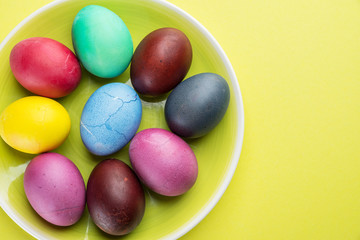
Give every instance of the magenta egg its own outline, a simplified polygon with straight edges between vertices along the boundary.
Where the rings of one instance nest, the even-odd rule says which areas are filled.
[[[185,193],[195,184],[198,173],[198,166],[196,156],[188,144],[182,139],[169,131],[158,128],[149,128],[141,131],[135,135],[130,144],[129,149],[129,153],[131,164],[136,174],[145,185],[153,191],[159,194],[167,196],[177,196]]]
[[[48,38],[38,37],[34,37],[23,40],[15,45],[12,50],[10,56],[10,67],[17,81],[26,89],[35,94],[52,98],[57,98],[65,96],[71,93],[78,85],[81,79],[81,69],[80,64],[73,52],[67,47],[58,41]]]
[[[69,226],[77,222],[82,215],[85,205],[86,194],[84,181],[80,172],[74,163],[63,155],[56,153],[44,153],[32,159],[26,169],[24,175],[24,188],[26,196],[34,210],[45,220],[55,225],[62,226]]]

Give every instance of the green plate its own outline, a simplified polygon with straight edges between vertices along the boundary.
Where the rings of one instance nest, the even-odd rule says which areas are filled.
[[[6,38],[0,46],[0,112],[15,100],[32,94],[25,90],[14,78],[9,65],[9,54],[14,45],[25,38],[34,37],[49,37],[61,42],[73,50],[71,36],[72,21],[79,10],[87,5],[96,4],[110,9],[121,17],[129,29],[136,47],[143,37],[155,29],[163,27],[174,27],[183,31],[190,39],[193,49],[193,61],[187,77],[203,72],[213,72],[221,75],[228,80],[231,91],[230,105],[224,118],[218,126],[207,135],[201,138],[187,141],[197,156],[199,167],[199,175],[196,183],[190,191],[179,197],[163,197],[146,190],[146,210],[142,221],[136,229],[121,239],[173,239],[182,236],[203,219],[215,205],[223,194],[231,179],[240,156],[244,129],[243,105],[240,91],[236,77],[229,61],[220,46],[204,27],[188,14],[171,4],[164,1],[122,0],[86,0],[72,0],[70,1],[56,1],[36,11],[17,26]],[[86,209],[78,224],[68,227],[56,227],[41,219],[31,207],[26,198],[23,187],[23,173],[28,163],[35,155],[21,153],[9,147],[4,141],[0,140],[0,205],[10,217],[27,232],[37,238],[48,239],[99,239],[109,237],[98,229],[93,223]],[[71,117],[72,125],[69,137],[55,152],[61,153],[70,159],[78,166],[86,182],[94,166],[104,158],[96,157],[90,154],[82,143],[79,132],[80,116],[85,103],[90,95],[99,87],[110,82],[129,82],[129,69],[117,78],[106,80],[94,77],[83,69],[83,77],[78,88],[68,96],[57,100],[67,109]],[[143,116],[139,131],[146,128],[157,127],[168,129],[164,116],[164,101],[154,102],[143,101]],[[128,145],[119,152],[111,156],[122,160],[129,164]]]

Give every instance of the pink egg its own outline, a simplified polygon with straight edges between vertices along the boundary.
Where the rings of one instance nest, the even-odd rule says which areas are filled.
[[[84,181],[80,172],[74,163],[63,155],[56,153],[44,153],[31,160],[24,173],[24,185],[25,193],[33,209],[45,220],[55,225],[62,226],[68,226],[77,222],[80,218],[84,210],[85,204],[85,186]]]
[[[63,44],[50,38],[35,37],[23,40],[14,46],[10,55],[10,67],[17,81],[25,88],[31,92],[43,96],[53,98],[57,98],[65,96],[71,93],[78,85],[81,79],[81,69],[80,64],[73,52]]]
[[[177,196],[185,193],[194,185],[198,174],[198,168],[196,156],[188,144],[181,138],[169,131],[157,128],[149,128],[141,131],[135,135],[130,144],[129,153],[131,164],[136,174],[145,185],[156,193],[167,196]]]

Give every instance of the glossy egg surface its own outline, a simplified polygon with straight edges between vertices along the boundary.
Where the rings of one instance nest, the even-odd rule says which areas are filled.
[[[113,235],[125,235],[135,229],[142,219],[145,209],[145,196],[141,185],[135,174],[133,172],[124,162],[116,159],[108,159],[99,163],[93,170],[89,178],[87,186],[87,203],[90,215],[95,224],[102,230],[107,233]]]
[[[81,79],[81,69],[79,61],[71,50],[63,44],[53,39],[41,37],[32,37],[21,41],[15,45],[10,54],[10,67],[17,81],[26,89],[35,94],[47,97],[54,98],[64,97],[74,91]]]
[[[112,78],[118,76],[125,71],[129,64],[133,53],[133,42],[129,30],[121,18],[112,11],[104,7],[96,5],[88,5],[80,10],[73,21],[72,30],[72,38],[75,51],[81,62],[89,72],[99,77],[106,78]]]
[[[136,91],[145,96],[158,96],[166,93],[175,87],[180,82],[184,79],[191,65],[192,59],[192,48],[189,40],[183,32],[174,28],[160,28],[148,34],[139,44],[135,50],[130,69],[130,74],[132,83]]]
[[[19,151],[27,153],[36,154],[52,150],[60,146],[66,139],[69,134],[71,125],[70,117],[66,109],[59,103],[53,99],[37,96],[29,96],[17,100],[6,107],[0,116],[0,134],[3,140],[11,147]]]

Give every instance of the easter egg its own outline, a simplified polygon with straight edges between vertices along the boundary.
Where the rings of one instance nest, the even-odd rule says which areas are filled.
[[[96,90],[89,98],[85,105],[81,115],[80,132],[83,143],[90,152],[96,155],[102,156],[111,154],[117,152],[129,142],[135,134],[141,122],[142,108],[140,99],[137,93],[128,85],[121,83],[111,83],[103,86]]]
[[[94,5],[89,5],[80,10],[73,21],[72,30],[72,38],[75,51],[83,66],[91,73],[99,77],[106,78],[112,78],[118,76],[126,70],[131,60],[133,52],[133,42],[129,30],[121,18],[113,12],[105,7]]]
[[[71,93],[78,85],[81,79],[81,69],[80,64],[72,51],[60,42],[49,38],[39,37],[33,37],[21,41],[14,46],[10,54],[10,67],[17,81],[25,88],[31,92],[45,97],[56,98],[63,97]]]
[[[4,110],[0,116],[0,135],[5,142],[13,148],[26,153],[36,154],[53,150],[62,144],[68,136],[71,125],[71,121],[68,113],[62,105],[56,101],[48,98],[37,96],[30,96],[19,99],[12,103]]]
[[[192,60],[192,48],[189,40],[183,32],[174,28],[162,28],[154,31],[149,34],[141,41],[136,49],[131,63],[130,72],[131,81],[136,91],[145,96],[152,96],[154,97],[162,95],[168,92],[184,79],[190,67]]]
[[[77,222],[81,217],[85,207],[85,186],[84,181],[80,172],[74,163],[63,155],[56,153],[43,153],[31,160],[26,169],[24,175],[24,188],[26,196],[34,210],[45,220],[55,225],[62,226],[69,226]]]
[[[198,173],[198,168],[196,156],[188,144],[181,138],[169,131],[158,128],[150,128],[141,131],[135,135],[130,144],[129,149],[129,153],[131,164],[135,172],[142,182],[153,191],[159,194],[167,196],[177,196],[185,193],[195,184]]]
[[[180,83],[170,94],[165,105],[165,115],[166,121],[171,131],[182,137],[193,138],[204,136],[217,126],[224,116],[230,101],[230,92],[228,84],[224,78],[214,73],[202,73],[193,76]]]
[[[100,229],[109,234],[118,236],[127,234],[136,228],[142,219],[145,211],[145,196],[141,185],[138,179],[132,170],[122,161],[115,159],[108,159],[99,163],[93,170],[90,175],[87,186],[87,205],[91,217],[94,222]]]

